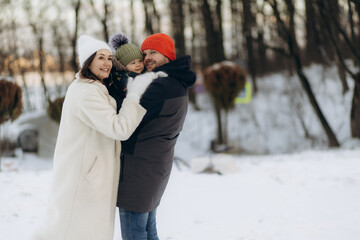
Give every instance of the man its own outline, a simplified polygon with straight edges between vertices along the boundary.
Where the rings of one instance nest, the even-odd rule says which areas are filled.
[[[145,117],[129,140],[123,143],[123,152],[121,158],[121,167],[117,206],[119,206],[122,238],[126,240],[158,239],[156,225],[156,210],[159,205],[170,176],[174,157],[174,147],[184,122],[187,111],[188,103],[187,89],[195,83],[196,74],[190,70],[191,58],[187,56],[176,59],[174,41],[166,34],[159,33],[148,36],[140,46],[145,55],[144,61],[147,71],[163,71],[169,76],[156,79],[148,88],[142,97],[140,103],[147,111]]]

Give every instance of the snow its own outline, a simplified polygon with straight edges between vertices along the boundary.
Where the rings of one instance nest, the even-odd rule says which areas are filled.
[[[212,172],[216,172],[220,174],[225,174],[237,172],[238,170],[234,156],[233,156],[229,154],[213,154],[209,156],[202,156],[193,158],[190,163],[191,171],[197,173],[206,172],[207,170]]]
[[[185,240],[205,239],[210,240],[270,239],[277,240],[336,240],[340,239],[357,240],[360,234],[358,224],[360,220],[360,150],[339,150],[325,151],[309,151],[293,154],[283,154],[264,156],[234,156],[238,172],[225,174],[195,173],[186,168],[179,169],[175,167],[157,215],[159,235],[160,239]],[[7,240],[28,239],[44,213],[51,177],[51,161],[33,155],[25,154],[22,159],[16,158],[3,158],[3,170],[0,174],[0,184],[1,190],[0,201],[1,205],[0,224],[1,239]],[[120,230],[116,228],[114,240],[120,240]],[[116,217],[116,227],[120,223]]]
[[[331,149],[327,148],[327,139],[304,93],[297,78],[283,74],[275,74],[259,79],[259,92],[248,105],[238,105],[229,115],[229,140],[233,146],[231,150],[232,154],[215,154],[209,152],[210,142],[215,136],[215,117],[207,94],[200,94],[198,100],[202,111],[195,111],[191,106],[184,127],[177,144],[175,154],[177,160],[157,215],[158,230],[160,239],[177,240],[316,240],[359,240],[360,204],[360,141],[350,137],[350,117],[351,90],[342,96],[341,82],[337,79],[336,69],[314,65],[306,69],[317,99],[323,111],[341,144],[341,148]],[[0,177],[0,240],[24,240],[29,238],[45,212],[52,174],[52,158],[23,152],[17,149],[14,157],[2,157]],[[1,134],[14,137],[18,122],[5,124]],[[117,215],[114,240],[120,240],[119,220]],[[310,137],[306,137],[301,122],[306,126]],[[21,122],[32,117],[24,115]],[[349,87],[353,88],[353,82],[349,80]]]

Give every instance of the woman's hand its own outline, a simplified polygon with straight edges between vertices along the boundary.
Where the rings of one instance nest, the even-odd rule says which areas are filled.
[[[168,75],[164,72],[160,71],[161,72],[147,72],[143,74],[139,75],[134,78],[128,78],[127,93],[128,96],[137,97],[135,98],[139,99],[153,80],[159,77],[165,77]]]

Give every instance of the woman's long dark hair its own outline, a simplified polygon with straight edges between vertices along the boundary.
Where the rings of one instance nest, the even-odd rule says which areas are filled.
[[[95,80],[99,80],[100,82],[100,79],[90,71],[90,66],[92,62],[95,57],[97,52],[96,52],[90,56],[84,63],[83,66],[80,71],[80,76],[83,78],[91,79]]]

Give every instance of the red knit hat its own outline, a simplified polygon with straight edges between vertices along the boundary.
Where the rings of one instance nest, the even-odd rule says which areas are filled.
[[[157,33],[152,35],[151,35],[144,40],[141,46],[141,50],[143,51],[149,49],[151,49],[157,51],[173,61],[174,60],[176,59],[175,48],[174,43],[170,36],[167,35],[162,33]]]

